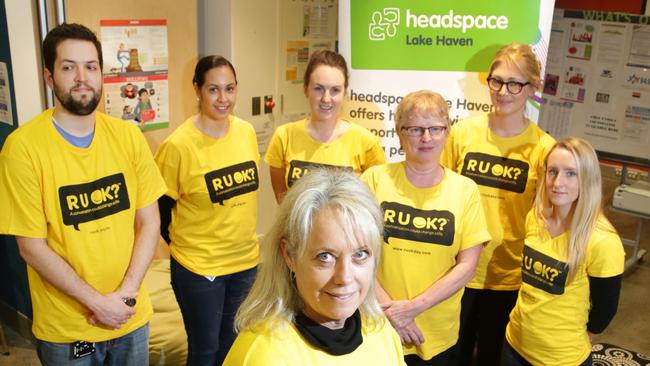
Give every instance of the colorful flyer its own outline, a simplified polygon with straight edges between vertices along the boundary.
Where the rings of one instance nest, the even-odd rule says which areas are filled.
[[[583,22],[575,21],[571,23],[571,33],[567,50],[567,57],[585,60],[590,60],[592,55],[593,50],[592,45],[594,33],[594,26],[591,24],[587,24]]]
[[[168,44],[166,20],[162,19],[146,20],[100,20],[102,48],[104,63],[103,69],[105,90],[105,110],[107,114],[136,124],[144,131],[169,127],[168,52]]]

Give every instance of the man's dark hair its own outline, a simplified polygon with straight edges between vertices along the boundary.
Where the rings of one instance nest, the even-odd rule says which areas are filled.
[[[42,50],[45,68],[54,74],[54,65],[57,54],[57,48],[60,43],[68,39],[84,40],[92,42],[96,49],[100,67],[103,67],[103,59],[101,45],[95,34],[89,29],[81,24],[71,23],[72,24],[64,23],[49,31],[43,43]]]

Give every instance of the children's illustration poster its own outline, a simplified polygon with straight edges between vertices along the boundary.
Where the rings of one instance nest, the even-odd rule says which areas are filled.
[[[169,127],[168,53],[168,44],[166,19],[147,19],[145,20],[100,20],[102,50],[104,62],[103,68],[105,97],[105,112],[110,115],[138,125],[144,131]]]

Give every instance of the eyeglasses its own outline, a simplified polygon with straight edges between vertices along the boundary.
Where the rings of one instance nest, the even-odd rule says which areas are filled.
[[[500,92],[503,86],[506,85],[507,91],[511,94],[519,94],[523,90],[524,86],[531,84],[530,82],[523,83],[515,81],[510,81],[506,82],[502,80],[491,77],[487,78],[488,85],[490,89],[496,92]]]
[[[425,131],[429,131],[428,132],[430,136],[437,136],[443,133],[447,128],[447,126],[433,126],[429,127],[413,126],[404,126],[399,130],[405,131],[406,135],[413,137],[420,137],[424,135]]]

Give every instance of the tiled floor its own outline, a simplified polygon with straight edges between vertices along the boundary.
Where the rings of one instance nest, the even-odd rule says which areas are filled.
[[[9,354],[0,354],[0,366],[34,366],[41,365],[37,358],[34,346],[30,341],[26,340],[11,329],[3,325],[3,327],[9,346]],[[0,349],[0,353],[5,350]]]

